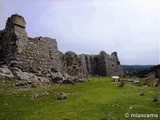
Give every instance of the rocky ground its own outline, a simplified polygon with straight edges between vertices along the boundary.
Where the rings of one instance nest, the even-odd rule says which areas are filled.
[[[126,80],[122,80],[126,83],[120,87],[121,83],[117,81],[112,83],[112,78],[103,78],[92,78],[88,80],[84,83],[74,84],[75,85],[67,84],[60,85],[56,84],[51,84],[39,82],[22,80],[10,79],[1,79],[0,82],[0,119],[6,119],[10,120],[17,119],[21,119],[25,120],[32,119],[36,120],[43,119],[53,119],[57,120],[68,119],[75,119],[79,120],[86,119],[88,120],[93,119],[97,120],[106,119],[125,119],[125,113],[131,114],[133,113],[144,114],[144,112],[147,114],[160,114],[160,92],[159,87],[153,87],[153,84],[151,83],[146,86],[143,86],[143,81],[140,80],[140,84],[133,84],[134,79]],[[148,118],[152,120],[159,119],[160,118]]]

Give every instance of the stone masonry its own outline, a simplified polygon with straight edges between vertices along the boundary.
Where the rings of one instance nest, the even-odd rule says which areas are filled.
[[[66,52],[65,54],[59,51],[57,47],[57,43],[55,39],[44,37],[40,37],[32,38],[28,37],[27,33],[25,29],[26,23],[23,17],[19,15],[15,14],[8,18],[5,29],[0,31],[0,64],[7,67],[16,78],[23,79],[34,79],[42,81],[52,81],[56,77],[63,78],[72,77],[81,78],[89,76],[110,76],[114,75],[123,76],[123,71],[120,64],[120,62],[118,59],[116,51],[110,55],[103,51],[102,51],[97,55],[90,55],[84,54],[78,55],[71,51]]]

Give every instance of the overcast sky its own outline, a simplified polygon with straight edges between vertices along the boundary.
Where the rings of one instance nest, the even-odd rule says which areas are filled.
[[[25,18],[27,24],[26,29],[29,37],[34,37],[41,36],[54,38],[57,40],[59,51],[65,52],[70,50],[75,52],[78,54],[84,53],[89,54],[98,54],[102,50],[109,54],[117,50],[118,56],[122,64],[128,64],[133,65],[137,64],[141,65],[152,64],[160,64],[160,4],[159,0],[0,0],[0,30],[4,29],[6,22],[7,18],[13,14],[17,13],[21,15]]]

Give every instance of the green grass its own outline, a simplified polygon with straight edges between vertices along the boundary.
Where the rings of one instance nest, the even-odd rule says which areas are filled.
[[[87,81],[87,82],[74,85],[64,85],[60,86],[44,87],[30,88],[29,86],[21,87],[14,87],[15,79],[3,80],[0,81],[0,120],[124,120],[130,118],[125,118],[125,113],[134,114],[134,113],[143,114],[159,114],[159,120],[160,118],[160,102],[153,102],[153,98],[156,97],[160,99],[160,87],[153,87],[150,84],[148,87],[140,86],[136,86],[129,82],[124,85],[124,87],[118,87],[120,83],[112,83],[110,78],[91,78],[91,81]],[[66,100],[58,101],[56,100],[58,92],[64,92],[68,94],[68,98]],[[36,98],[31,98],[35,94],[39,94],[40,96]],[[145,93],[144,97],[139,95],[144,92]],[[49,95],[41,95],[44,93],[49,93]],[[154,120],[156,118],[148,118]],[[142,120],[147,118],[140,118]],[[133,120],[138,118],[132,118]],[[132,109],[129,108],[132,106]]]

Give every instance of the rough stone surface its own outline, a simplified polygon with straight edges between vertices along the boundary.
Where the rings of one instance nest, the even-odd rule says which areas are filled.
[[[58,96],[57,100],[62,100],[67,99],[67,94],[63,92],[61,93],[59,93],[59,98]]]
[[[155,84],[156,88],[158,85],[160,88],[160,80],[159,78]]]
[[[117,75],[121,77],[123,76],[123,71],[121,67],[120,63],[117,56],[117,53],[115,52],[110,55],[103,51],[101,51],[100,54],[96,55],[84,55],[86,54],[80,55],[82,60],[82,64],[84,71],[85,75],[88,76],[112,76]]]
[[[10,70],[4,65],[0,65],[0,78],[13,78],[14,76]]]
[[[85,75],[84,74],[84,72],[81,59],[80,56],[75,53],[71,51],[66,52],[65,54],[63,54],[61,58],[62,58],[61,62],[62,62],[64,69],[63,73],[64,71],[64,73],[69,75],[70,76],[76,76],[77,77]]]
[[[81,81],[83,77],[92,76],[110,76],[114,75],[123,76],[123,71],[117,56],[117,53],[115,52],[110,55],[103,51],[102,51],[97,55],[90,55],[84,54],[78,55],[71,51],[66,52],[65,54],[59,51],[58,49],[56,40],[51,38],[45,37],[40,37],[32,38],[28,37],[27,33],[25,29],[26,23],[23,17],[19,15],[15,14],[8,18],[5,29],[0,31],[0,64],[6,65],[8,70],[10,74],[19,79],[35,80],[44,82],[46,81],[63,83],[64,80],[67,80],[67,78],[76,78]],[[74,79],[69,79],[72,80]]]

